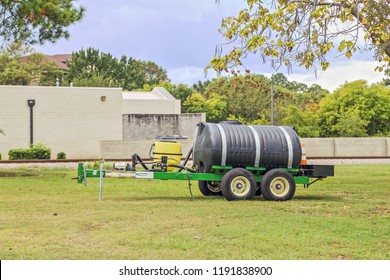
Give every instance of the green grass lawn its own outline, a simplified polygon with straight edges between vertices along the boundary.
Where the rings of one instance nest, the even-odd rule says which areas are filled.
[[[196,181],[191,183],[195,201],[191,199],[186,181],[167,181],[106,178],[104,182],[103,201],[98,200],[99,184],[97,179],[89,179],[87,188],[70,179],[76,176],[76,170],[20,169],[0,170],[0,259],[305,259],[390,259],[390,165],[340,165],[335,168],[336,176],[317,183],[305,189],[299,184],[293,200],[286,202],[267,202],[262,197],[249,201],[228,201],[220,197],[203,197],[198,190]]]

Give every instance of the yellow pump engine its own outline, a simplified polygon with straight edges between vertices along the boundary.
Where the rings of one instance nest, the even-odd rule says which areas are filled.
[[[168,164],[177,165],[181,163],[182,154],[181,143],[177,142],[178,139],[188,139],[187,137],[174,135],[175,136],[170,136],[158,137],[154,140],[156,140],[152,146],[150,151],[149,156],[154,159],[157,163],[161,163],[162,157],[166,155]],[[168,166],[167,171],[173,171],[175,167]]]

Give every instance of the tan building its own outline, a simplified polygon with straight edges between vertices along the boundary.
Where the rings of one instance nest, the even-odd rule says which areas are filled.
[[[28,101],[34,100],[35,104],[32,108],[33,126],[32,135],[34,143],[42,143],[51,149],[52,158],[55,158],[58,152],[65,152],[68,158],[85,158],[89,159],[101,157],[100,141],[119,141],[123,139],[123,133],[122,118],[123,114],[180,114],[180,101],[175,99],[163,88],[156,88],[149,92],[122,92],[122,88],[88,88],[66,87],[37,87],[15,86],[0,86],[0,126],[6,135],[0,135],[0,151],[3,159],[8,159],[8,150],[15,148],[29,148],[31,135],[30,122],[30,108]]]
[[[125,114],[181,114],[181,101],[174,98],[165,88],[161,87],[156,87],[150,92],[122,92],[123,103],[122,108],[122,113]]]

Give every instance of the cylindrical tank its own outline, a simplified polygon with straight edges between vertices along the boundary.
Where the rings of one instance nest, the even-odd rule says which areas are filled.
[[[226,121],[218,124],[202,122],[197,125],[195,135],[193,155],[194,165],[199,173],[209,172],[213,165],[239,167],[262,167],[267,169],[280,168],[299,168],[301,160],[302,150],[299,138],[293,128],[286,126],[246,126],[237,121]]]

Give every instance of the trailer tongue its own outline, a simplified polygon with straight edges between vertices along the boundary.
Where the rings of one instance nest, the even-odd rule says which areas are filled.
[[[78,183],[86,183],[87,177],[107,177],[124,178],[198,181],[199,189],[204,196],[217,195],[222,195],[228,200],[246,200],[261,194],[266,200],[281,201],[290,200],[294,195],[297,183],[306,187],[328,176],[334,176],[334,165],[308,165],[301,159],[306,156],[302,151],[302,145],[294,130],[289,127],[263,126],[246,126],[238,122],[223,122],[218,124],[204,123],[198,124],[193,148],[188,153],[181,163],[181,144],[176,140],[184,138],[179,136],[161,137],[156,139],[149,152],[150,161],[144,161],[137,154],[133,154],[131,163],[114,163],[113,171],[85,169],[83,163],[78,164]],[[193,155],[193,163],[190,168],[187,163]]]

